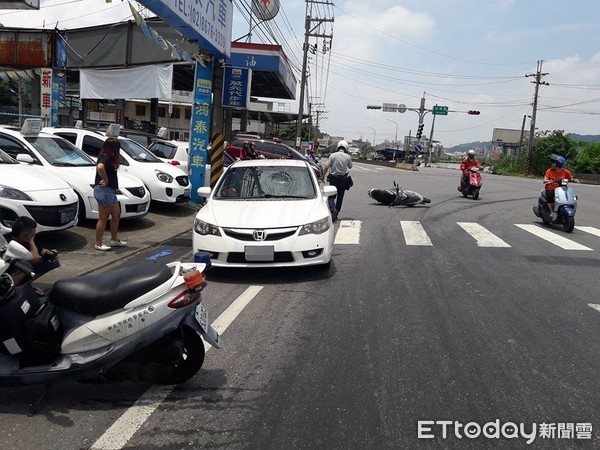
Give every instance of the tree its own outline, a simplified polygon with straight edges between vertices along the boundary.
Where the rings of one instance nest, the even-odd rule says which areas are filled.
[[[577,153],[572,167],[573,171],[580,173],[593,174],[600,174],[600,143],[596,142],[576,142],[577,149]]]
[[[532,171],[533,174],[542,176],[549,165],[550,157],[553,153],[564,157],[569,161],[573,162],[577,156],[577,151],[575,142],[565,135],[563,130],[556,130],[552,131],[544,131],[539,133],[534,142],[534,149]]]

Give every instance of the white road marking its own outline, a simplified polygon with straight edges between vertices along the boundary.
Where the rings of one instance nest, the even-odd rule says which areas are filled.
[[[599,313],[600,311],[600,304],[590,304],[592,303],[588,304],[588,306],[598,311]]]
[[[482,226],[476,223],[458,222],[456,223],[461,227],[475,239],[479,247],[496,247],[498,248],[505,247],[503,248],[512,247],[500,238],[495,235]]]
[[[335,237],[334,244],[359,244],[360,240],[361,221],[355,220],[341,220],[340,225],[337,232]]]
[[[535,225],[525,224],[515,224],[516,226],[545,240],[566,250],[575,250],[594,251],[591,248],[584,246],[564,237],[547,230]]]
[[[433,245],[427,234],[419,221],[401,221],[401,226],[405,237],[406,245],[421,246],[431,246]]]
[[[586,226],[577,226],[574,228],[580,231],[583,231],[590,234],[600,237],[600,229],[592,227]]]
[[[152,385],[115,423],[91,446],[89,450],[121,450],[137,431],[173,390],[175,386]],[[218,333],[222,334],[257,294],[262,290],[263,286],[250,286],[211,324]],[[205,342],[205,348],[207,352],[211,347]]]

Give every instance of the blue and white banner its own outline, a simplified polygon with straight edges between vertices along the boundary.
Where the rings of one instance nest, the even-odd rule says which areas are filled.
[[[201,199],[196,192],[199,187],[205,186],[206,182],[205,177],[205,168],[207,163],[208,153],[207,149],[210,142],[212,86],[213,72],[212,66],[206,67],[197,62],[195,66],[195,75],[192,112],[191,118],[190,137],[190,181],[192,186],[191,201],[195,203],[200,203]]]
[[[225,67],[223,87],[223,96],[222,103],[223,107],[230,107],[240,109],[247,109],[250,99],[251,84],[252,72],[250,68]]]

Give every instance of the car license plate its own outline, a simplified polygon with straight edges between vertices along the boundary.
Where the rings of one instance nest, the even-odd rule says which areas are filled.
[[[69,210],[60,210],[60,221],[62,225],[71,221],[75,218],[75,210],[71,209]]]
[[[138,204],[137,208],[137,212],[142,212],[146,210],[146,203],[142,204]]]
[[[248,261],[253,261],[270,262],[274,261],[274,246],[245,246],[245,259]]]
[[[204,332],[206,332],[208,328],[208,316],[207,311],[203,304],[199,303],[196,307],[195,313],[195,317],[200,326]]]
[[[191,193],[191,189],[189,188],[188,188],[184,190],[184,196],[189,197],[190,197]]]

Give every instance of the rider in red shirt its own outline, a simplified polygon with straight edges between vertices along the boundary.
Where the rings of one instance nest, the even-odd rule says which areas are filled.
[[[472,167],[480,167],[479,161],[475,157],[475,151],[471,149],[467,153],[467,157],[461,162],[460,169],[463,174],[463,182],[468,185],[469,181],[469,169]]]
[[[551,156],[550,167],[546,171],[544,177],[546,201],[547,200],[549,209],[554,219],[554,211],[555,189],[560,186],[559,181],[566,178],[569,181],[577,182],[570,171],[564,167],[566,160],[564,157],[553,154]],[[555,182],[548,183],[548,182],[553,181]]]

